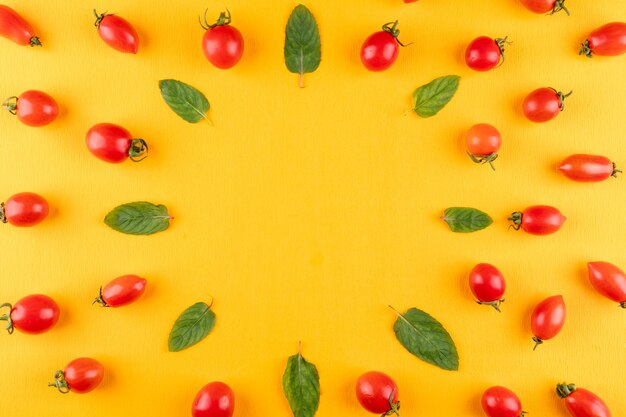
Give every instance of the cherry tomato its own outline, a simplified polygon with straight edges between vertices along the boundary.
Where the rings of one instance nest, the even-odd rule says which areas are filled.
[[[494,126],[484,123],[471,126],[466,135],[466,140],[467,152],[472,161],[480,164],[489,163],[492,169],[495,170],[493,162],[498,156],[498,150],[500,149],[502,140],[501,136],[498,130]]]
[[[550,206],[539,205],[526,208],[523,212],[514,212],[508,220],[513,221],[513,226],[517,231],[521,228],[526,232],[535,235],[546,235],[554,233],[560,229],[566,219],[559,210]]]
[[[202,41],[203,52],[207,60],[216,67],[222,69],[229,69],[236,65],[240,60],[244,51],[244,40],[242,35],[238,29],[230,25],[231,21],[231,15],[229,11],[222,12],[216,22],[211,25],[207,22],[206,11],[204,17],[204,24],[201,25],[205,31]]]
[[[0,5],[0,36],[4,37],[20,45],[41,46],[42,45],[39,39],[34,33],[32,26],[14,10],[5,5]]]
[[[358,400],[363,408],[372,413],[387,415],[395,414],[399,416],[400,403],[398,400],[398,387],[391,377],[381,372],[371,371],[360,376],[357,381],[356,388],[356,395]]]
[[[483,393],[482,400],[482,407],[486,415],[490,417],[521,417],[526,413],[522,411],[521,401],[513,391],[501,386],[494,386],[489,388]]]
[[[465,55],[465,60],[468,67],[476,71],[482,72],[492,70],[501,64],[504,60],[505,45],[507,43],[507,37],[493,39],[485,36],[481,36],[473,40],[467,47]]]
[[[603,156],[580,154],[575,154],[567,157],[560,164],[559,169],[564,175],[572,180],[579,182],[597,182],[605,180],[611,177],[615,177],[622,171],[618,170],[615,163]]]
[[[374,33],[365,40],[361,48],[360,57],[363,64],[368,71],[384,71],[391,67],[398,57],[399,50],[399,46],[405,46],[400,42],[398,38],[400,31],[397,27],[398,21],[383,24],[382,30]]]
[[[3,102],[4,109],[17,116],[20,121],[28,126],[37,127],[48,125],[56,119],[59,111],[58,105],[54,99],[49,95],[41,91],[35,90],[30,90],[23,93],[18,97],[14,96],[7,99]]]
[[[114,14],[98,14],[94,9],[94,14],[96,18],[95,26],[101,39],[110,47],[120,52],[137,54],[139,45],[139,37],[135,29],[128,21],[121,17]]]
[[[211,382],[203,387],[197,394],[192,405],[192,417],[230,417],[233,415],[235,403],[234,393],[228,385],[222,382]]]
[[[100,289],[100,293],[93,303],[98,303],[105,307],[120,307],[131,303],[138,299],[144,292],[147,283],[146,279],[133,275],[125,275],[116,278],[109,282],[105,287]]]
[[[570,14],[568,10],[564,4],[566,0],[521,0],[522,4],[529,10],[535,13],[542,14],[552,14],[556,13],[560,11],[565,11],[568,16]]]
[[[611,413],[607,406],[602,399],[595,394],[583,388],[578,388],[573,384],[564,384],[558,384],[556,389],[557,393],[561,399],[564,399],[567,410],[572,417],[611,417]]]
[[[416,2],[419,0],[403,0],[405,4],[406,2],[407,4],[410,3]]]
[[[490,305],[500,312],[500,305],[504,300],[503,296],[506,289],[506,282],[501,272],[493,265],[486,263],[479,263],[471,271],[469,277],[469,283],[471,291],[477,299],[478,304],[486,305]]]
[[[564,110],[564,100],[572,94],[572,90],[567,94],[565,94],[552,88],[540,88],[530,93],[524,100],[523,105],[523,111],[525,116],[530,120],[537,123],[542,123],[554,119],[558,114]]]
[[[1,305],[0,308],[7,307],[10,309],[10,313],[0,316],[0,320],[7,321],[6,331],[11,335],[15,328],[22,332],[30,334],[38,334],[43,333],[51,329],[57,322],[61,311],[55,301],[46,295],[34,294],[25,297],[21,299],[14,305],[7,303]]]
[[[566,309],[563,297],[560,295],[548,297],[536,306],[532,314],[531,321],[531,330],[534,335],[533,340],[535,343],[534,349],[545,341],[553,338],[560,332],[565,322],[566,314]]]
[[[616,56],[626,53],[626,23],[620,22],[614,22],[605,25],[593,31],[583,43],[579,55],[585,55],[590,58],[594,55],[605,56]]]
[[[93,126],[87,133],[86,138],[86,144],[91,153],[98,158],[106,162],[115,163],[120,163],[124,161],[128,158],[135,162],[141,161],[147,157],[148,147],[147,143],[142,139],[133,138],[129,132],[121,126],[109,123],[102,123]]]
[[[22,192],[14,195],[8,198],[6,202],[0,204],[0,220],[4,223],[9,223],[14,226],[23,227],[28,227],[33,226],[41,222],[47,217],[49,210],[47,201],[41,196],[37,194],[29,192]]]
[[[63,394],[71,392],[82,394],[87,393],[98,387],[102,380],[104,375],[104,368],[101,363],[94,359],[86,357],[81,357],[74,360],[67,364],[64,370],[57,371],[54,376],[55,382],[48,384],[48,386],[55,387]]]
[[[626,308],[626,275],[619,267],[607,262],[588,262],[588,274],[590,281],[593,286],[599,293],[607,298],[619,303],[622,308]]]

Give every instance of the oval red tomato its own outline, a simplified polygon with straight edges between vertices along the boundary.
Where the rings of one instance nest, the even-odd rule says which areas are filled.
[[[500,306],[504,299],[503,297],[506,289],[506,282],[501,272],[493,265],[486,263],[479,263],[471,271],[469,277],[469,283],[471,291],[477,299],[479,304],[490,305],[500,312]]]
[[[565,11],[568,16],[570,11],[564,6],[565,0],[521,0],[522,4],[529,10],[535,13],[542,14],[553,14],[560,11]]]
[[[192,417],[232,417],[234,410],[234,394],[231,388],[226,384],[222,382],[211,382],[203,387],[197,394],[192,405]]]
[[[611,177],[616,177],[621,171],[617,169],[616,164],[604,156],[580,154],[575,154],[567,157],[560,163],[559,170],[567,177],[578,182],[597,182],[605,180]]]
[[[536,306],[532,314],[531,321],[531,329],[534,336],[535,345],[533,350],[544,341],[554,338],[560,332],[564,325],[566,317],[566,309],[563,297],[559,294],[545,299]]]
[[[493,39],[484,35],[473,40],[467,47],[465,55],[465,60],[468,67],[476,71],[484,72],[495,68],[501,64],[504,60],[504,47],[507,42],[507,37]]]
[[[572,417],[611,417],[611,413],[608,407],[602,399],[592,392],[583,388],[578,388],[573,384],[564,384],[558,384],[556,389],[557,393],[561,399],[564,399],[567,410]]]
[[[120,307],[131,303],[138,299],[144,292],[148,280],[135,275],[125,275],[116,278],[111,281],[103,288],[101,288],[99,296],[95,299],[94,303],[98,303],[105,307]]]
[[[33,226],[43,221],[48,216],[49,208],[47,201],[41,196],[35,193],[29,192],[22,192],[14,195],[8,198],[6,202],[0,204],[0,220],[4,223],[9,223],[14,226],[23,227],[28,227]]]
[[[0,5],[0,36],[4,37],[20,45],[41,46],[42,45],[39,39],[34,33],[32,26],[14,10],[5,5]]]
[[[134,27],[125,19],[117,15],[104,13],[99,15],[94,9],[96,20],[95,25],[101,38],[107,45],[116,50],[125,53],[137,54],[139,45],[139,37]]]
[[[104,367],[100,362],[94,359],[86,357],[81,357],[74,360],[67,364],[63,371],[57,371],[54,377],[56,382],[47,385],[57,388],[61,393],[73,392],[81,394],[90,392],[99,386],[104,376]]]
[[[383,25],[382,30],[374,33],[367,38],[362,45],[360,55],[361,60],[366,69],[377,72],[386,70],[392,66],[398,57],[399,51],[399,46],[404,46],[398,39],[400,31],[397,27],[398,21]]]
[[[554,119],[558,114],[564,110],[564,100],[572,94],[572,90],[567,94],[565,94],[552,88],[539,88],[530,93],[524,100],[523,105],[523,111],[525,116],[530,120],[534,122],[541,123]]]
[[[201,22],[201,25],[205,31],[202,41],[203,52],[207,60],[216,67],[222,69],[229,69],[236,65],[240,60],[244,51],[244,40],[240,31],[235,27],[230,24],[232,20],[231,15],[229,11],[221,13],[216,23],[210,25],[208,24],[205,10],[204,21],[204,26]]]
[[[357,381],[356,388],[356,395],[359,402],[363,408],[372,413],[387,415],[395,414],[399,415],[400,402],[398,400],[398,387],[391,377],[381,372],[371,371],[360,376]]]
[[[551,206],[541,205],[527,207],[523,212],[514,212],[508,220],[513,221],[513,227],[517,230],[522,229],[526,232],[535,235],[546,235],[554,233],[560,229],[567,218],[557,209]]]
[[[588,274],[590,281],[593,286],[599,293],[607,298],[619,303],[622,308],[626,308],[626,274],[619,267],[607,262],[588,262]]]
[[[489,388],[483,393],[482,400],[482,407],[486,415],[490,417],[522,417],[524,414],[520,400],[514,392],[502,386],[494,386]]]
[[[626,23],[620,22],[613,22],[596,29],[589,35],[582,45],[579,55],[583,54],[589,57],[594,55],[605,56],[616,56],[626,53]]]
[[[496,170],[492,162],[498,157],[498,152],[501,146],[502,140],[501,136],[498,130],[494,126],[484,123],[472,125],[466,134],[466,143],[468,155],[473,162],[481,164],[489,163],[492,169]]]
[[[45,295],[39,294],[35,294],[24,297],[13,305],[6,303],[0,307],[10,307],[10,312],[0,317],[0,320],[7,321],[6,331],[11,335],[15,328],[22,332],[30,334],[39,334],[47,331],[54,327],[59,318],[60,310],[56,302],[51,298]]]
[[[47,125],[53,122],[58,115],[59,111],[57,102],[49,95],[44,92],[36,90],[30,90],[23,93],[18,97],[14,96],[7,99],[3,102],[4,109],[17,116],[20,121],[25,124],[32,127],[39,127]]]
[[[128,158],[135,162],[141,161],[147,157],[148,149],[147,143],[142,139],[133,138],[131,134],[124,128],[118,125],[109,123],[102,123],[93,126],[87,133],[86,138],[86,144],[91,153],[98,158],[106,162],[113,163],[120,163],[124,161]]]

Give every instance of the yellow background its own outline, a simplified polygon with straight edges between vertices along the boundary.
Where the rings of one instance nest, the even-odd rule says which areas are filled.
[[[0,116],[0,194],[4,200],[18,191],[36,191],[47,198],[53,210],[45,223],[30,229],[1,226],[0,299],[13,302],[30,293],[49,293],[63,310],[57,327],[45,335],[0,335],[0,412],[16,416],[187,416],[196,391],[211,380],[224,380],[236,391],[236,416],[290,416],[280,388],[286,359],[303,342],[303,354],[320,369],[322,393],[318,417],[368,415],[355,401],[353,384],[362,371],[379,370],[392,375],[400,386],[403,416],[481,416],[480,395],[489,385],[500,384],[515,390],[532,416],[567,415],[553,391],[556,383],[565,380],[589,388],[605,399],[615,416],[625,416],[626,313],[593,291],[586,278],[586,261],[603,259],[626,268],[624,178],[588,185],[570,182],[555,171],[555,164],[573,152],[604,154],[626,167],[624,57],[587,59],[576,54],[588,31],[609,21],[626,20],[626,10],[614,2],[568,1],[572,14],[546,17],[528,12],[515,0],[425,0],[407,6],[399,0],[308,1],[320,25],[323,53],[321,68],[306,77],[306,89],[298,89],[298,76],[287,71],[283,61],[284,25],[296,1],[231,0],[228,4],[195,0],[169,1],[7,1],[34,24],[45,47],[38,49],[20,47],[0,38],[0,92],[4,97],[39,88],[57,98],[63,112],[53,125],[37,129],[26,127],[6,113]],[[444,372],[413,357],[396,341],[392,328],[395,317],[388,304],[402,310],[415,306],[431,313],[451,332],[460,352],[460,372]],[[246,40],[244,59],[231,71],[216,70],[205,59],[199,47],[203,33],[196,18],[208,6],[211,20],[226,5]],[[120,123],[152,146],[149,158],[138,164],[109,165],[94,158],[84,146],[85,131],[96,122]],[[146,237],[125,236],[104,226],[102,218],[115,205],[140,200],[166,204],[175,219],[166,232]],[[215,330],[201,344],[180,353],[167,353],[167,335],[176,316],[192,303],[214,297]],[[163,102],[156,83],[163,78],[176,78],[196,86],[210,98],[213,125],[184,123]],[[406,44],[393,68],[384,73],[368,73],[357,58],[361,42],[384,23],[397,18]],[[99,389],[87,395],[61,395],[46,386],[55,371],[78,356],[92,356],[105,364],[107,377]],[[437,116],[428,120],[405,114],[415,88],[445,73],[462,75],[457,97]],[[477,262],[492,262],[504,272],[508,286],[502,315],[474,303],[466,283],[468,270]],[[563,333],[533,353],[528,315],[538,301],[552,294],[563,294],[569,311]],[[91,13],[91,7],[117,13],[134,23],[142,39],[138,56],[121,54],[107,47],[97,36]],[[507,229],[507,214],[534,204],[557,205],[569,219],[558,234],[540,238]],[[478,121],[498,126],[504,139],[496,171],[472,164],[464,153],[463,132]],[[574,92],[561,115],[548,124],[532,124],[521,116],[520,102],[528,92],[543,85]],[[105,310],[91,305],[100,285],[127,272],[147,277],[146,295],[135,305]],[[505,65],[490,73],[471,72],[462,58],[469,41],[480,35],[510,38]],[[488,230],[469,235],[453,234],[437,217],[448,206],[473,206],[489,212],[496,220]]]

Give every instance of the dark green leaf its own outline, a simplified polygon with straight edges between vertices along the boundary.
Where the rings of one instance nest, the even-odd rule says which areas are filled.
[[[408,351],[417,357],[427,362],[437,366],[445,370],[458,370],[459,364],[459,360],[456,347],[452,339],[449,334],[437,320],[425,312],[415,308],[411,308],[406,313],[401,314],[394,309],[398,317],[394,325],[394,331],[398,340]]]
[[[445,221],[453,232],[466,233],[472,232],[484,229],[493,223],[492,218],[487,214],[477,209],[462,207],[452,207],[445,210],[444,215],[440,218]]]
[[[159,232],[167,229],[169,225],[169,221],[172,217],[168,213],[167,208],[163,205],[157,205],[147,202],[134,202],[121,205],[113,209],[105,217],[104,221],[108,226],[117,231],[128,234],[141,235],[147,235]]]
[[[319,30],[315,18],[306,6],[300,4],[294,9],[289,18],[286,28],[286,35],[284,47],[284,54],[286,66],[290,72],[300,74],[300,87],[303,87],[303,77],[305,73],[309,73],[315,71],[319,66],[321,59],[321,48]]]
[[[168,348],[170,352],[177,352],[196,344],[205,338],[210,332],[214,326],[216,317],[209,305],[203,302],[198,302],[185,310],[177,319],[170,333],[168,343]]]
[[[209,102],[202,92],[183,82],[171,79],[167,79],[159,81],[159,87],[162,95],[165,101],[174,112],[189,123],[196,123],[204,119],[209,120],[207,114],[209,107]]]
[[[315,365],[308,362],[303,358],[300,352],[288,358],[287,365],[283,377],[283,390],[292,411],[294,417],[313,417],[318,409],[320,394],[319,376]]]
[[[429,83],[418,88],[413,94],[414,104],[414,110],[420,117],[427,118],[435,115],[450,101],[458,89],[460,77],[455,75],[448,75],[434,80]]]

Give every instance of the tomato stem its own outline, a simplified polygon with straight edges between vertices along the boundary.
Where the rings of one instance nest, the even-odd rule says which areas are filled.
[[[562,384],[557,384],[556,391],[560,398],[565,398],[571,394],[576,391],[576,385],[574,384],[560,383]]]
[[[100,304],[103,307],[110,307],[103,298],[102,290],[102,286],[101,286],[99,291],[99,295],[97,296],[92,304],[92,305],[96,303]]]
[[[149,148],[146,142],[142,139],[137,138],[133,138],[128,152],[129,159],[134,162],[138,162],[146,158],[148,155]]]
[[[30,40],[30,42],[29,43],[31,47],[37,46],[41,47],[42,45],[42,43],[41,42],[37,36],[33,36]]]
[[[396,393],[396,388],[394,388],[391,393],[388,399],[389,404],[390,408],[389,410],[381,415],[381,417],[392,416],[390,415],[396,414],[397,417],[400,417],[399,411],[400,407],[400,401],[398,401],[394,402],[393,400]]]
[[[56,387],[60,393],[65,394],[69,393],[71,390],[66,380],[65,381],[64,373],[62,370],[58,370],[55,374],[54,376],[55,382],[51,383],[48,384],[49,387]]]
[[[626,301],[620,303],[620,307],[626,309]]]
[[[493,163],[497,158],[498,154],[495,152],[489,155],[474,155],[469,152],[467,152],[467,153],[471,160],[475,163],[481,164],[488,163],[495,172],[495,167]]]
[[[618,173],[622,173],[622,171],[618,169],[616,163],[614,162],[612,163],[613,167],[613,170],[611,175],[616,178]]]
[[[573,90],[566,94],[564,94],[560,91],[555,90],[557,89],[551,88],[556,94],[559,101],[560,110],[561,112],[563,111],[565,107],[564,103],[565,99],[569,97],[573,92]]]
[[[221,12],[218,18],[214,24],[210,25],[207,20],[208,9],[205,10],[204,17],[204,24],[202,21],[200,16],[198,16],[199,23],[203,29],[208,30],[218,26],[225,26],[230,24],[232,20],[230,12],[227,7],[226,12]]]
[[[3,223],[7,223],[7,219],[5,213],[5,205],[4,203],[0,203],[0,221]]]
[[[566,0],[557,0],[555,3],[553,10],[549,13],[548,14],[548,15],[552,15],[560,11],[565,11],[565,13],[569,16],[570,16],[570,12],[569,11],[565,6],[564,4]]]
[[[17,96],[13,96],[8,98],[2,103],[3,108],[9,112],[14,115],[16,115],[17,105],[17,103],[19,99]]]
[[[494,39],[495,42],[500,50],[501,60],[496,67],[496,68],[501,66],[504,63],[505,59],[505,53],[504,55],[505,49],[505,45],[508,44],[512,44],[512,42],[508,41],[508,36],[503,37],[505,38],[498,38]]]
[[[501,298],[501,299],[489,302],[476,301],[478,304],[483,305],[487,305],[491,306],[499,312],[501,312],[500,306],[505,300],[505,298]]]
[[[94,14],[96,18],[94,25],[97,28],[99,28],[101,22],[106,16],[111,15],[107,13],[109,12],[105,12],[101,14],[98,14],[96,10],[96,9],[93,9]]]
[[[400,29],[397,29],[398,21],[397,19],[395,22],[389,22],[387,23],[382,26],[382,30],[392,35],[395,39],[398,44],[403,47],[411,45],[413,42],[410,43],[405,45],[400,41],[398,37],[400,33]]]
[[[532,340],[536,343],[535,344],[533,348],[533,351],[537,349],[536,348],[540,345],[543,344],[543,340],[535,336],[534,336]]]
[[[581,45],[581,48],[579,52],[579,55],[584,55],[588,57],[589,58],[593,58],[593,52],[589,44],[589,40],[585,40]]]
[[[14,326],[11,317],[12,305],[9,303],[5,303],[1,305],[0,304],[0,309],[6,307],[10,308],[8,313],[1,316],[0,317],[0,321],[7,321],[7,326],[4,328],[7,330],[8,334],[12,334],[14,331]]]
[[[519,230],[521,227],[523,217],[523,213],[521,212],[514,212],[507,220],[511,221],[514,223],[509,227],[513,227],[515,230]]]

